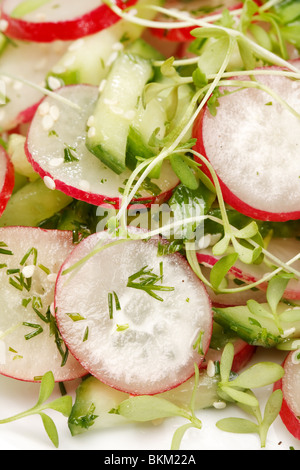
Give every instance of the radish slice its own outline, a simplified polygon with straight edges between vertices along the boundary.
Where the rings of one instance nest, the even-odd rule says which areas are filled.
[[[59,95],[80,106],[80,110],[73,108],[50,97],[45,98],[38,110],[32,122],[27,136],[26,149],[27,156],[35,171],[53,187],[76,199],[82,200],[94,205],[100,206],[110,202],[116,210],[121,206],[122,198],[122,190],[131,173],[129,170],[118,175],[108,168],[87,149],[85,144],[87,123],[93,112],[98,95],[98,87],[80,84],[63,87],[56,91]],[[134,199],[134,204],[138,201],[146,206],[168,200],[179,181],[167,162],[163,166],[160,179],[152,180],[160,190],[158,194],[154,195],[145,190],[140,190],[140,197]],[[65,162],[64,156],[67,148],[75,158],[69,162]],[[51,116],[51,112],[55,114],[56,120]],[[46,109],[49,114],[44,114]]]
[[[210,161],[219,179],[225,202],[243,214],[259,220],[278,221],[294,220],[300,218],[300,186],[299,182],[300,168],[299,151],[300,119],[264,91],[252,88],[247,88],[220,97],[216,116],[211,115],[207,106],[195,124],[193,133],[197,140],[195,149]],[[300,111],[300,83],[281,76],[270,75],[256,77],[260,83],[270,88],[298,112]],[[220,93],[237,88],[220,88]]]
[[[250,360],[253,356],[256,350],[255,346],[249,344],[237,336],[232,336],[232,332],[231,334],[224,331],[222,327],[214,323],[212,337],[209,349],[199,369],[205,369],[209,368],[209,362],[220,362],[224,347],[228,342],[232,343],[234,347],[234,357],[232,367],[232,371],[237,373],[248,364]]]
[[[164,7],[171,10],[175,8],[177,12],[183,11],[183,15],[186,11],[190,14],[190,18],[200,18],[206,16],[214,15],[222,12],[222,9],[226,8],[230,11],[242,8],[243,7],[243,3],[236,0],[225,0],[221,1],[215,0],[194,0],[187,2],[178,2],[178,0],[169,0]],[[192,41],[195,38],[189,33],[197,26],[192,26],[180,28],[170,29],[152,28],[151,33],[155,36],[169,41],[180,42]],[[177,21],[171,17],[167,17],[161,14],[156,17],[158,22],[172,22]]]
[[[0,216],[2,215],[12,194],[14,187],[15,180],[14,175],[14,168],[7,154],[4,149],[0,145]]]
[[[83,1],[65,0],[58,2],[55,0],[50,0],[46,2],[39,7],[22,15],[19,9],[20,17],[17,10],[23,2],[23,0],[5,0],[2,2],[1,13],[2,20],[7,22],[7,26],[4,33],[11,38],[37,42],[51,42],[57,40],[74,40],[97,32],[115,23],[119,18],[108,6],[99,0],[89,0]],[[116,0],[116,5],[123,9],[135,3],[135,1],[125,2],[121,0]]]
[[[288,431],[297,439],[300,439],[300,396],[299,392],[300,388],[300,363],[296,356],[299,357],[300,351],[299,349],[296,351],[290,352],[287,356],[283,364],[284,372],[285,370],[284,377],[274,385],[274,390],[281,389],[283,393],[283,401],[280,413],[281,418]]]
[[[264,262],[260,264],[244,264],[238,260],[229,272],[233,277],[249,284],[253,283],[259,280],[276,268],[275,265],[273,268]],[[275,256],[283,262],[286,262],[300,253],[300,241],[296,238],[272,238],[267,248],[268,252]],[[300,279],[291,279],[289,282],[284,294],[284,298],[291,300],[300,300]],[[197,252],[197,258],[200,264],[212,268],[219,258],[213,255],[211,249],[205,249]],[[265,292],[267,288],[267,282],[263,282],[256,287]],[[297,260],[292,266],[295,270],[300,271],[300,260]]]
[[[238,306],[247,304],[248,300],[253,299],[260,303],[266,302],[266,293],[263,291],[258,289],[256,290],[247,290],[238,292],[224,293],[217,293],[211,288],[207,286],[207,291],[214,307],[219,307],[219,308],[231,306]],[[234,281],[230,276],[227,276],[227,289],[235,289],[238,287]],[[206,279],[209,279],[210,273],[211,268],[203,265],[201,270]]]
[[[60,40],[50,44],[43,44],[27,43],[18,41],[13,45],[9,44],[0,57],[0,68],[2,73],[30,81],[33,85],[45,86],[44,80],[47,73],[57,62],[67,49],[67,43],[62,43]],[[18,125],[30,121],[35,113],[38,103],[43,97],[43,93],[33,87],[24,84],[20,81],[15,80],[5,76],[1,76],[1,81],[4,85],[8,103],[0,107],[0,127],[5,131],[13,129]]]
[[[66,364],[62,366],[62,357],[57,346],[54,326],[56,321],[49,323],[44,320],[55,317],[49,315],[49,309],[54,300],[55,277],[63,261],[73,248],[71,232],[55,231],[48,231],[35,228],[19,227],[0,228],[0,247],[1,252],[0,287],[1,308],[0,319],[0,343],[1,347],[0,366],[0,374],[24,381],[33,381],[48,371],[52,371],[57,382],[74,379],[86,375],[86,370],[69,354]],[[61,347],[64,354],[66,348],[61,339]]]
[[[110,246],[93,256],[76,271],[64,272],[91,252],[100,241],[104,246],[112,241],[106,232],[99,232],[82,241],[74,250],[63,265],[56,284],[55,305],[57,322],[61,333],[70,350],[86,370],[103,382],[114,388],[134,395],[159,393],[174,388],[192,376],[194,372],[194,364],[200,365],[209,346],[212,330],[212,313],[210,301],[204,286],[190,268],[186,260],[179,253],[161,257],[157,256],[157,240],[150,241],[113,239],[117,244]],[[145,266],[152,271],[154,275],[160,276],[162,268],[162,280],[157,279],[156,283],[175,290],[166,291],[154,291],[162,300],[153,297],[142,288],[136,288],[128,286],[129,277],[141,271]],[[112,312],[109,308],[109,294],[118,296]],[[82,317],[81,321],[73,322],[71,316]],[[139,276],[135,281],[139,286],[142,281]]]
[[[256,347],[252,346],[241,339],[237,339],[237,340],[233,342],[234,346],[234,357],[231,370],[236,373],[237,373],[247,365],[253,356],[256,350]],[[210,360],[214,362],[221,360],[223,350],[216,351],[218,350],[209,349],[208,353],[207,353],[203,362],[200,367],[202,369],[206,369],[208,364]]]

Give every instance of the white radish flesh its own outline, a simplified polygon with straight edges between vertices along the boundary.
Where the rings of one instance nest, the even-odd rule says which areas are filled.
[[[81,366],[69,353],[66,364],[62,366],[64,353],[66,349],[60,336],[62,355],[55,342],[56,338],[53,328],[54,323],[48,323],[43,319],[48,318],[54,319],[53,313],[54,291],[56,276],[62,263],[73,247],[71,232],[48,231],[35,228],[19,227],[0,228],[0,260],[1,265],[0,274],[0,337],[1,343],[0,374],[24,381],[33,381],[51,369],[57,382],[75,379],[87,374]],[[52,314],[47,318],[47,313],[51,307]],[[32,250],[24,263],[24,256]]]
[[[64,0],[59,2],[52,0],[42,2],[39,6],[27,11],[21,10],[23,0],[4,0],[2,6],[2,19],[8,23],[5,32],[9,37],[19,39],[40,42],[50,42],[57,39],[66,40],[71,40],[95,33],[109,26],[114,23],[119,19],[106,4],[98,0],[86,0],[86,2],[70,0]],[[123,7],[123,2],[116,2],[121,7]]]
[[[3,130],[10,130],[18,125],[31,120],[37,107],[37,103],[43,98],[43,92],[33,86],[23,83],[22,80],[26,80],[34,85],[45,87],[45,77],[48,71],[55,65],[62,55],[67,49],[67,43],[59,41],[49,44],[39,44],[17,41],[15,46],[9,43],[0,57],[0,80],[2,85],[5,89],[5,93],[7,97],[7,104],[1,106],[0,113],[0,125]],[[20,81],[16,79],[20,77]]]
[[[4,211],[13,191],[14,187],[15,178],[14,177],[14,167],[10,161],[8,156],[4,149],[0,145],[0,217]]]
[[[300,439],[300,396],[299,392],[300,388],[300,349],[290,352],[287,356],[283,364],[285,373],[283,378],[274,385],[274,389],[281,389],[283,393],[283,402],[280,414],[282,421],[288,430],[295,438]]]
[[[122,194],[120,188],[124,189],[126,181],[132,173],[128,170],[118,175],[108,168],[86,148],[86,140],[87,124],[92,116],[99,92],[97,87],[81,84],[63,87],[56,91],[58,95],[78,105],[80,109],[74,108],[51,97],[45,98],[38,110],[31,124],[26,143],[26,151],[28,158],[34,169],[41,177],[52,183],[55,188],[70,196],[98,206],[111,202],[116,210],[121,206]],[[144,204],[162,202],[170,197],[173,190],[179,181],[167,162],[163,166],[160,179],[152,181],[160,188],[161,193],[155,196],[145,190],[139,190],[140,197],[133,199]],[[65,149],[69,149],[76,159],[66,163],[64,159]],[[55,120],[51,113],[55,109]]]
[[[242,213],[261,220],[282,221],[300,218],[300,186],[299,182],[300,168],[299,151],[300,119],[268,93],[254,88],[247,87],[241,90],[220,97],[216,116],[212,116],[207,107],[195,125],[193,134],[198,140],[195,148],[210,161],[220,181],[224,199],[231,206]],[[270,68],[270,74],[256,77],[257,81],[274,92],[299,114],[300,110],[300,86],[298,81],[294,81],[285,77],[272,75],[274,68]],[[219,91],[235,91],[236,87],[222,87]],[[251,79],[243,77],[243,81]]]
[[[111,387],[134,395],[159,393],[177,386],[193,375],[195,362],[199,367],[209,346],[212,330],[212,314],[210,300],[203,285],[192,271],[184,258],[177,254],[161,257],[157,257],[157,241],[124,240],[113,246],[107,246],[100,252],[89,258],[77,271],[65,271],[91,252],[99,242],[104,246],[112,241],[104,231],[91,236],[83,241],[76,247],[63,266],[57,281],[55,299],[56,318],[61,333],[71,352],[90,373]],[[147,291],[127,286],[128,278],[146,266],[159,276],[162,262],[163,264],[163,279],[157,284],[173,288],[173,291],[156,292],[163,300],[154,299]],[[115,307],[111,316],[108,304],[108,295],[116,292],[120,307],[120,311]],[[71,320],[79,316],[81,321]]]

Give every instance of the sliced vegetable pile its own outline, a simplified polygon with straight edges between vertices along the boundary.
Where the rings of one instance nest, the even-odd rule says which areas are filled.
[[[202,429],[201,409],[221,409],[236,405],[245,418],[222,418],[215,423],[217,432],[258,434],[258,448],[269,447],[268,430],[278,417],[296,447],[300,436],[299,374],[300,328],[300,132],[300,44],[299,40],[300,2],[291,1],[198,2],[182,3],[143,0],[124,2],[25,0],[3,0],[1,4],[0,41],[0,374],[15,380],[41,384],[38,401],[31,410],[0,420],[0,425],[38,413],[54,446],[60,445],[56,426],[45,410],[54,409],[66,416],[71,436],[117,426],[175,417],[184,422],[174,433],[171,450],[179,449],[188,428]],[[270,391],[263,411],[256,390],[264,387]],[[75,401],[64,392],[63,381],[74,386]],[[58,383],[63,395],[47,403],[55,388]],[[260,360],[265,352],[271,355],[272,361]]]

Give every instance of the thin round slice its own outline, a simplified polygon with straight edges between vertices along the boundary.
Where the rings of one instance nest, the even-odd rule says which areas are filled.
[[[90,373],[111,387],[135,395],[160,393],[175,387],[194,375],[194,364],[200,365],[209,346],[212,329],[212,312],[209,298],[203,285],[190,268],[186,260],[179,253],[161,257],[157,256],[158,240],[151,239],[150,241],[116,238],[111,239],[108,233],[100,232],[84,240],[76,247],[62,267],[57,281],[55,297],[55,306],[57,322],[62,335],[71,352]],[[101,251],[89,257],[92,250],[101,247]],[[72,267],[79,262],[80,268],[74,271]],[[90,258],[83,263],[82,261],[86,256]]]
[[[259,264],[245,264],[238,260],[237,260],[234,266],[228,271],[232,278],[247,284],[251,284],[263,279],[264,276],[279,267],[279,263],[277,266],[274,260],[271,267],[269,262],[263,262]],[[288,238],[272,238],[267,247],[267,251],[283,263],[298,257],[297,256],[300,252],[300,243],[299,239],[292,237]],[[219,257],[213,255],[211,247],[197,252],[197,258],[200,264],[212,269],[219,259]],[[300,300],[300,282],[299,278],[293,277],[289,282],[285,290],[284,297],[289,300]],[[290,266],[295,270],[299,272],[300,268],[300,260],[298,259]],[[257,285],[257,288],[262,291],[266,291],[268,284],[267,282],[263,282]]]
[[[0,216],[2,215],[12,194],[14,187],[15,180],[14,173],[14,168],[5,150],[0,145]]]
[[[51,42],[57,40],[74,40],[97,32],[112,25],[119,19],[105,3],[98,0],[88,0],[84,1],[64,0],[61,3],[54,0],[35,2],[25,2],[22,0],[4,0],[2,3],[1,13],[2,21],[6,22],[5,34],[12,38],[30,41],[41,42]],[[133,2],[125,2],[118,0],[115,2],[121,9],[135,3]]]
[[[299,392],[300,386],[300,349],[290,352],[287,356],[283,364],[285,373],[283,378],[274,385],[274,389],[281,389],[283,393],[283,401],[280,413],[280,416],[287,429],[295,438],[300,440],[300,396]]]
[[[243,3],[236,0],[194,0],[187,2],[181,2],[177,0],[169,0],[164,7],[171,10],[174,9],[174,11],[178,13],[182,12],[182,21],[195,18],[195,19],[211,15],[221,15],[222,9],[225,8],[229,10],[234,10],[242,8]],[[152,28],[151,31],[153,35],[161,39],[176,42],[190,42],[195,38],[189,33],[198,26],[192,25],[192,26],[172,28]],[[161,14],[157,15],[157,22],[173,22],[177,19]]]
[[[196,150],[210,161],[219,179],[224,199],[226,203],[243,214],[259,220],[282,221],[300,219],[300,186],[299,182],[300,168],[299,152],[300,134],[300,116],[293,114],[292,109],[299,113],[300,109],[300,83],[281,76],[272,75],[272,71],[279,71],[276,67],[264,68],[264,72],[269,70],[270,74],[256,77],[256,84],[248,78],[243,78],[243,83],[249,81],[242,90],[237,89],[242,85],[237,78],[232,82],[237,86],[220,88],[219,105],[214,116],[210,112],[209,107],[205,107],[194,128],[194,135],[197,139]],[[276,95],[290,106],[290,109],[276,99]],[[272,95],[266,91],[272,89]],[[259,85],[265,89],[258,89]]]
[[[21,124],[31,120],[35,112],[39,102],[43,97],[43,93],[34,86],[44,86],[45,77],[52,66],[54,66],[67,49],[69,43],[64,43],[60,41],[56,41],[50,44],[41,44],[29,43],[21,41],[15,41],[11,44],[9,43],[0,57],[0,65],[1,73],[5,74],[1,78],[1,91],[6,97],[6,103],[2,103],[0,110],[0,127],[5,131],[10,130]],[[24,84],[24,80],[28,82],[33,85]]]
[[[1,348],[0,365],[0,374],[24,381],[33,381],[51,369],[57,382],[71,380],[86,375],[86,371],[82,367],[69,353],[57,329],[53,309],[55,280],[59,269],[64,260],[73,248],[71,232],[57,231],[48,231],[36,228],[26,227],[9,227],[0,229],[0,297],[1,301],[0,324],[0,344]]]
[[[86,146],[87,123],[94,110],[98,95],[98,87],[80,84],[63,87],[56,92],[59,96],[76,105],[78,108],[61,102],[52,97],[46,97],[41,104],[31,124],[26,143],[26,154],[35,171],[54,189],[55,188],[74,198],[99,206],[109,202],[117,210],[122,204],[122,192],[131,173],[129,170],[119,175],[110,169],[90,152]],[[160,178],[156,180],[151,180],[156,190],[153,192],[146,188],[141,188],[138,196],[134,198],[133,203],[139,202],[147,206],[168,200],[179,181],[167,161],[162,168]]]
[[[210,361],[215,362],[219,362],[221,358],[225,345],[229,342],[233,344],[234,348],[234,357],[232,365],[232,371],[237,373],[248,364],[250,360],[253,356],[256,350],[255,346],[249,344],[240,338],[231,331],[226,331],[219,325],[215,323],[213,325],[213,331],[209,349],[199,369],[208,369],[208,373],[210,373]]]

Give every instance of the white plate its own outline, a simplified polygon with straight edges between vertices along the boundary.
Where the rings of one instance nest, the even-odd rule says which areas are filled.
[[[158,425],[149,424],[127,425],[103,431],[90,431],[75,437],[71,437],[67,424],[67,420],[58,413],[46,411],[54,420],[58,430],[60,441],[59,450],[100,450],[105,451],[108,458],[112,455],[107,451],[169,451],[172,438],[174,431],[186,421],[178,418],[167,419]],[[198,411],[197,415],[203,426],[201,430],[192,429],[188,430],[183,439],[180,451],[216,450],[288,450],[292,448],[300,451],[300,441],[295,439],[286,429],[278,416],[268,434],[266,447],[261,449],[259,439],[256,434],[231,434],[220,431],[216,428],[215,424],[220,418],[236,416],[247,417],[235,406],[229,406],[224,410],[211,409]],[[12,423],[0,425],[0,450],[50,450],[55,449],[45,433],[40,416],[32,416]],[[36,404],[40,385],[16,381],[1,375],[0,380],[0,420],[26,410]],[[265,401],[273,388],[268,386],[255,392],[262,404],[262,411]],[[270,351],[256,354],[255,361],[262,360],[272,360],[274,354]],[[78,382],[65,384],[68,393],[75,397],[75,392]],[[281,355],[277,353],[276,362],[281,361]],[[55,390],[59,397],[58,385]]]

